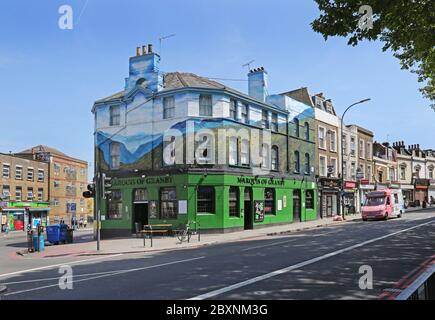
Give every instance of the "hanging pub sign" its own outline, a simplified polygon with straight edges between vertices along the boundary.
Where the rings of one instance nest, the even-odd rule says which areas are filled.
[[[254,206],[255,222],[263,222],[264,220],[264,201],[254,201]]]

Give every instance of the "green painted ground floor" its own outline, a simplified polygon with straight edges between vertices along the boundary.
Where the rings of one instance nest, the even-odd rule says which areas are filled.
[[[101,221],[101,234],[103,238],[132,235],[135,231],[135,224],[142,225],[150,225],[168,224],[176,228],[191,221],[196,221],[203,232],[226,232],[257,228],[264,226],[271,225],[313,220],[317,219],[317,197],[316,186],[315,182],[280,178],[242,176],[215,174],[184,174],[137,178],[138,177],[115,178],[112,181],[111,193],[105,201],[100,199]]]

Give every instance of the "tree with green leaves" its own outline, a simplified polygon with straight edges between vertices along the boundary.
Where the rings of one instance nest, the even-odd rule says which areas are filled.
[[[400,61],[402,69],[406,69],[417,74],[419,82],[423,83],[421,90],[424,97],[430,100],[431,106],[435,111],[435,0],[315,0],[321,12],[319,17],[311,23],[313,30],[322,34],[326,41],[331,36],[349,37],[348,44],[354,46],[363,40],[373,41],[378,40],[383,43],[383,51],[391,50]]]

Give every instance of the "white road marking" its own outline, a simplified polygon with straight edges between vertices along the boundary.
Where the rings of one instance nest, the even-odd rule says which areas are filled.
[[[2,282],[3,285],[22,284],[26,283],[39,282],[55,280],[59,280],[59,277],[53,277],[49,278],[44,278],[28,280],[12,282],[8,282],[4,283]],[[109,274],[121,271],[119,270],[117,271],[110,271],[94,273],[84,274],[79,274],[81,275],[74,274],[74,276],[75,278],[80,277],[92,276],[105,274]]]
[[[287,243],[295,241],[301,239],[301,236],[294,236],[296,237],[291,237],[293,238],[289,240],[276,242],[264,245],[251,247],[240,250],[243,252],[261,248],[263,248],[278,245]],[[334,233],[337,231],[332,231],[330,232],[324,233],[310,236],[310,238],[322,236]]]
[[[175,261],[156,265],[139,268],[123,270],[121,271],[114,271],[114,272],[110,274],[106,274],[93,277],[75,281],[72,281],[73,284],[76,283],[107,277],[138,271],[139,271],[156,268],[164,266],[176,264],[193,261],[198,260],[205,258],[206,257],[202,256],[200,257]],[[53,285],[50,285],[34,288],[18,291],[5,294],[3,295],[6,296],[15,295],[23,293],[35,291],[54,287],[59,287],[59,283],[57,283]]]
[[[189,299],[190,300],[202,300],[215,297],[224,293],[232,291],[249,285],[258,282],[295,270],[301,268],[343,253],[366,245],[375,242],[418,228],[435,222],[435,220],[431,220],[433,221],[428,222],[379,237],[342,249],[299,263],[282,269],[276,270],[272,272],[259,276],[219,289],[203,294],[197,296]]]
[[[116,255],[112,255],[94,258],[76,261],[66,262],[59,264],[52,265],[35,268],[23,270],[5,274],[0,274],[0,278],[5,277],[36,271],[53,268],[58,267],[65,265],[73,265],[86,262],[111,258],[114,257],[120,256],[123,254],[114,254]]]

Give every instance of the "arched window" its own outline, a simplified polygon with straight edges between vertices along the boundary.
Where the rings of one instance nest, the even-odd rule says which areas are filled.
[[[299,132],[300,124],[299,119],[295,118],[294,119],[294,125],[295,129],[294,133],[296,137],[299,137],[299,133],[301,132]]]
[[[308,142],[310,139],[310,126],[308,122],[305,122],[305,138]]]
[[[305,153],[305,174],[310,174],[310,155],[307,153]]]
[[[271,152],[271,170],[279,171],[279,151],[278,146],[273,146]]]
[[[294,154],[294,171],[297,173],[301,172],[300,171],[300,155],[299,151],[295,151]]]

